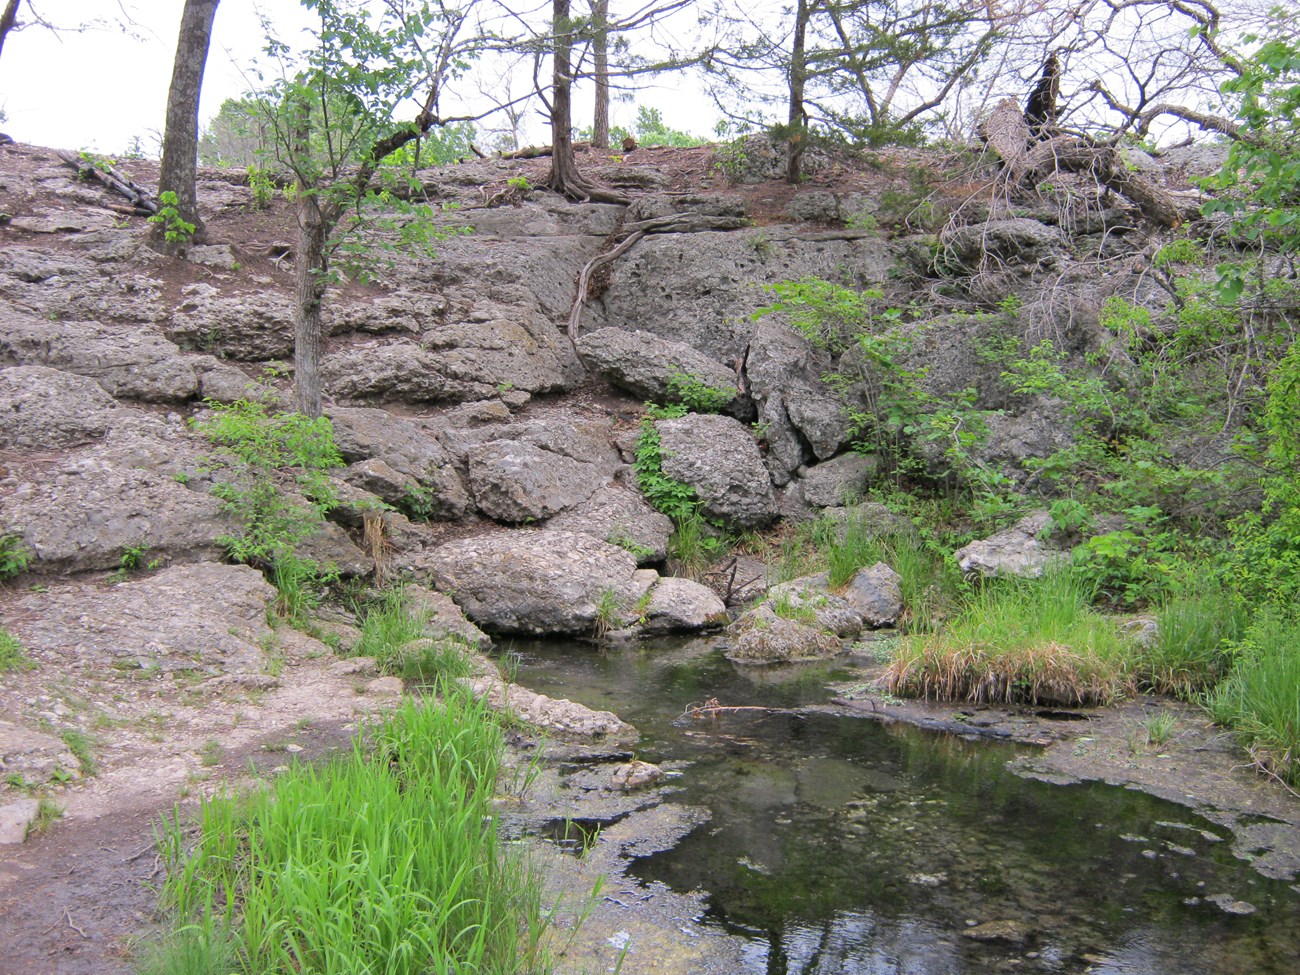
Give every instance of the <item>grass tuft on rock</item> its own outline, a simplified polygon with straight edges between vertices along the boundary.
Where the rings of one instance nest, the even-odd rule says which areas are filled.
[[[1131,687],[1133,645],[1120,634],[1113,621],[1091,609],[1088,592],[1069,572],[1057,572],[1036,580],[1002,579],[987,581],[948,624],[936,633],[917,634],[900,641],[897,654],[881,681],[889,693],[944,701],[1069,705],[1105,704]]]

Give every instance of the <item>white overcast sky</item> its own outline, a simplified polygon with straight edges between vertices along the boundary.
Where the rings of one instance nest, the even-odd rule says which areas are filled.
[[[0,55],[0,107],[8,117],[0,129],[25,144],[120,154],[137,135],[152,156],[162,129],[183,0],[119,0],[134,21],[127,34],[115,26],[55,34],[35,26],[10,34]],[[239,96],[257,84],[251,68],[265,45],[258,10],[274,22],[281,39],[291,44],[309,18],[297,0],[220,0],[205,75],[200,114],[201,126],[211,119],[225,99]],[[660,108],[669,124],[708,136],[714,114],[701,92],[682,93],[656,86],[646,79],[647,90],[638,95],[638,102]],[[56,25],[74,25],[100,19],[121,21],[118,0],[37,0],[37,10]],[[612,109],[612,122],[630,126],[636,112],[633,106],[615,104]],[[541,119],[535,119],[527,135],[534,141],[547,138]],[[579,115],[577,125],[590,124]]]

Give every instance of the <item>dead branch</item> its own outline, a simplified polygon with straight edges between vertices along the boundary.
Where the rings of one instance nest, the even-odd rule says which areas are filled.
[[[717,698],[711,698],[700,704],[689,704],[677,720],[688,717],[701,720],[707,717],[715,717],[727,713],[752,712],[763,712],[768,714],[793,713],[791,709],[760,706],[723,706]]]
[[[1111,146],[1094,144],[1074,136],[1063,135],[1052,138],[1031,150],[1026,157],[1027,174],[1032,178],[1043,178],[1059,171],[1089,174],[1101,184],[1130,200],[1148,220],[1167,228],[1176,228],[1184,222],[1184,216],[1171,195],[1144,174],[1127,169],[1117,151]]]
[[[111,164],[104,160],[90,161],[69,150],[56,150],[56,153],[64,163],[75,168],[82,179],[96,181],[125,197],[137,208],[151,214],[158,214],[160,204],[154,195],[119,172]]]

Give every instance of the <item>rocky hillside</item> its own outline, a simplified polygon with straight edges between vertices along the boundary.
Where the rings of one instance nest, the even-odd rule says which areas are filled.
[[[967,389],[991,420],[973,462],[1022,487],[1032,481],[1025,461],[1053,452],[1072,435],[1051,389],[1009,395],[989,336],[1031,344],[1046,335],[1080,360],[1106,346],[1097,313],[1109,296],[1160,309],[1168,299],[1148,274],[1152,241],[1135,209],[1098,186],[1071,195],[999,184],[997,158],[887,153],[851,160],[809,156],[810,180],[797,188],[777,181],[783,163],[761,138],[727,151],[650,149],[582,160],[590,174],[630,192],[630,207],[577,204],[537,190],[547,161],[481,161],[418,174],[448,233],[433,257],[375,251],[366,284],[354,279],[331,289],[324,387],[341,464],[325,471],[335,504],[297,553],[350,579],[404,577],[455,600],[438,606],[452,628],[461,610],[487,634],[587,634],[612,627],[643,635],[720,626],[738,592],[672,576],[667,560],[671,521],[648,503],[635,470],[643,401],[715,408],[655,421],[660,476],[691,490],[707,523],[739,532],[767,528],[863,500],[881,461],[850,449],[877,394],[860,345],[789,326],[796,313],[753,315],[774,299],[769,285],[818,278],[870,295],[869,320],[913,325],[902,359],[909,381],[936,394]],[[225,557],[246,528],[229,496],[283,470],[238,465],[212,430],[233,404],[256,402],[264,421],[285,389],[292,350],[290,205],[280,196],[259,209],[242,173],[204,171],[198,193],[209,242],[171,259],[146,247],[147,226],[46,149],[0,146],[0,520],[3,626],[37,667],[6,676],[0,702],[6,714],[4,767],[12,789],[76,769],[67,741],[135,721],[182,688],[271,684],[284,659],[307,661],[327,652],[314,638],[273,635],[265,621],[276,595],[259,573]],[[1191,216],[1197,203],[1186,179],[1216,164],[1187,149],[1160,162],[1135,157]],[[68,673],[95,678],[94,705],[69,703],[55,685]],[[889,623],[873,592],[854,625]],[[592,263],[638,229],[645,233],[613,261]],[[153,164],[127,161],[120,167],[148,185]],[[573,308],[583,268],[593,272],[584,303]],[[307,505],[311,490],[289,483],[288,495]],[[861,517],[892,518],[881,506],[864,506]],[[761,585],[762,565],[739,574]]]

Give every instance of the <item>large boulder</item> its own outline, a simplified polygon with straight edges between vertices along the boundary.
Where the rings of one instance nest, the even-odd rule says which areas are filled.
[[[185,401],[198,393],[198,378],[192,365],[176,346],[151,327],[107,326],[90,322],[51,322],[0,310],[0,365],[41,365],[92,378],[111,396],[153,402]]]
[[[771,481],[760,451],[747,427],[732,417],[691,414],[681,418],[656,421],[655,426],[660,436],[663,474],[693,487],[702,502],[704,513],[741,527],[758,527],[771,522],[778,513]]]
[[[530,394],[565,391],[580,380],[582,369],[567,341],[548,322],[526,307],[486,304],[471,310],[466,319],[437,324],[425,331],[418,341],[380,338],[358,342],[327,357],[322,370],[325,388],[338,400],[398,399],[422,401],[470,401],[487,399],[507,389]]]
[[[117,404],[94,379],[40,366],[23,366],[0,369],[0,448],[47,449],[73,446],[99,439],[108,432]]]
[[[765,664],[820,659],[837,655],[842,649],[841,638],[817,624],[779,617],[766,602],[742,616],[729,630],[731,642],[725,652],[726,657],[736,663],[749,664]]]
[[[652,635],[677,631],[696,631],[711,626],[719,626],[727,621],[726,609],[721,599],[709,588],[691,580],[677,577],[664,577],[659,580],[651,591],[641,627],[642,634]]]
[[[52,586],[48,591],[19,597],[12,605],[5,625],[32,651],[61,658],[69,669],[101,669],[128,666],[165,671],[192,670],[215,675],[223,673],[261,673],[267,659],[263,648],[273,636],[266,615],[277,593],[256,570],[243,566],[204,562],[179,566],[110,587],[73,585]]]
[[[222,290],[204,282],[182,288],[183,300],[173,313],[168,335],[182,347],[233,359],[259,361],[288,358],[292,355],[294,346],[293,303],[288,295],[265,289],[250,291]]]
[[[670,519],[649,505],[639,493],[616,485],[606,485],[601,487],[587,500],[553,517],[548,523],[548,528],[566,531],[579,531],[626,549],[642,564],[661,562],[667,557],[667,544],[674,527]]]
[[[469,484],[478,508],[494,520],[514,523],[524,523],[547,518],[590,498],[600,483],[596,466],[520,441],[499,440],[484,444],[469,453]]]
[[[1050,524],[1050,515],[1045,511],[1038,511],[1024,517],[1015,525],[985,539],[973,542],[953,554],[962,572],[984,577],[1007,575],[1029,578],[1038,578],[1051,568],[1068,562],[1068,554],[1054,547],[1041,537]]]
[[[731,397],[724,407],[729,413],[744,417],[747,411],[736,381],[736,372],[684,343],[664,339],[646,331],[603,328],[581,336],[578,341],[578,349],[588,367],[607,381],[639,397],[662,403],[682,400],[684,388],[695,383],[726,394]]]
[[[895,625],[903,609],[903,600],[900,576],[889,566],[882,562],[878,562],[871,567],[859,569],[848,582],[841,596],[868,627],[877,628]]]
[[[584,533],[557,531],[511,531],[451,541],[428,554],[422,563],[439,589],[449,594],[476,624],[491,634],[589,634],[610,606],[617,612],[636,604],[655,579],[654,572],[639,572],[632,554]]]
[[[866,492],[878,466],[876,458],[853,453],[848,453],[805,469],[798,481],[802,487],[804,500],[809,506],[823,508],[845,506],[862,497]]]

